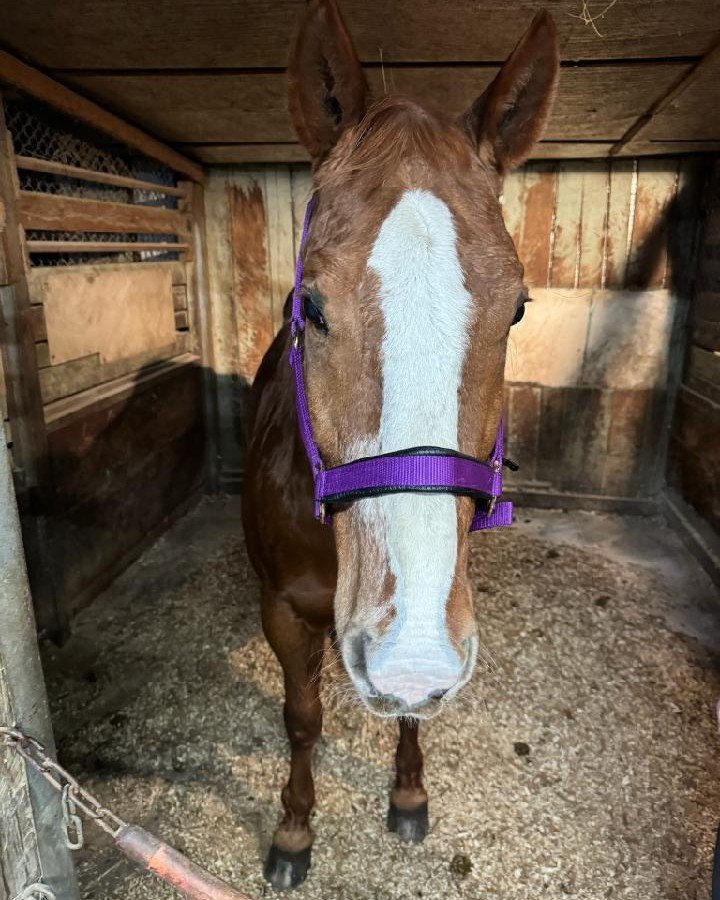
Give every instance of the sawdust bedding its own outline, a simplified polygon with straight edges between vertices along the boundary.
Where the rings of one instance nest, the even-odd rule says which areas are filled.
[[[407,846],[383,829],[396,733],[392,725],[367,715],[340,689],[332,664],[326,682],[325,734],[316,754],[317,834],[310,878],[296,893],[297,900],[476,897],[491,900],[537,897],[690,900],[707,897],[714,830],[720,813],[720,770],[712,708],[720,689],[716,660],[700,644],[670,631],[657,613],[665,588],[648,569],[611,562],[591,552],[506,531],[474,536],[471,566],[484,655],[469,689],[444,716],[421,727],[432,830],[423,846]],[[75,621],[74,637],[61,652],[47,650],[46,664],[62,761],[121,816],[155,831],[191,857],[255,897],[272,894],[261,877],[261,864],[279,814],[279,792],[288,770],[279,668],[260,631],[255,581],[239,533],[198,556],[166,537]],[[86,848],[78,856],[83,898],[151,900],[175,896],[169,888],[135,871],[88,824]]]

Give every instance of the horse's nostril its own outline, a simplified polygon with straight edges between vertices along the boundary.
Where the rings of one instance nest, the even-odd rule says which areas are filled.
[[[436,700],[440,700],[447,694],[449,689],[443,689],[439,690],[432,691],[429,695],[429,699]]]

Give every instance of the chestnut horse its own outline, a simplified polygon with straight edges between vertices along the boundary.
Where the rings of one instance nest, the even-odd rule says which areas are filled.
[[[361,66],[334,0],[309,0],[288,63],[289,103],[295,130],[314,162],[314,208],[303,251],[305,379],[314,436],[327,466],[416,446],[444,447],[483,460],[492,452],[501,412],[507,332],[527,299],[522,267],[503,223],[499,198],[502,175],[526,159],[548,118],[558,76],[558,50],[553,20],[540,12],[490,86],[456,122],[407,100],[389,96],[371,104]],[[326,636],[334,631],[347,673],[360,698],[371,711],[399,719],[399,743],[387,825],[407,841],[422,841],[427,829],[427,795],[423,785],[417,722],[438,712],[472,676],[478,635],[466,562],[473,500],[444,493],[397,493],[359,500],[334,511],[331,527],[313,519],[311,471],[299,430],[288,354],[291,340],[288,318],[264,358],[252,390],[243,515],[249,555],[262,583],[262,629],[283,667],[285,687],[284,718],[291,748],[290,777],[282,792],[283,814],[265,868],[265,877],[278,889],[298,885],[308,873],[313,835],[308,822],[314,805],[311,753],[321,733],[320,673]]]

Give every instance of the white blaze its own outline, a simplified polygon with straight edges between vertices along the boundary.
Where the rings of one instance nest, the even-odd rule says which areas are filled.
[[[406,191],[381,226],[367,265],[377,275],[385,329],[381,353],[383,392],[378,447],[380,454],[428,444],[458,450],[458,395],[468,337],[471,305],[457,251],[457,237],[452,215],[446,204],[426,190]],[[393,602],[397,614],[387,638],[367,663],[370,677],[405,679],[408,672],[415,672],[421,683],[407,688],[421,692],[423,671],[434,678],[444,674],[451,683],[459,673],[459,660],[446,635],[445,608],[455,569],[457,552],[456,498],[448,494],[405,494],[385,495],[365,507],[383,531],[396,587]]]

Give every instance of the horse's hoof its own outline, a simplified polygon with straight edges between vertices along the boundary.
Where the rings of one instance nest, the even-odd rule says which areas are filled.
[[[293,852],[284,850],[273,844],[270,849],[263,873],[265,878],[276,891],[288,890],[297,887],[306,879],[311,863],[311,846],[303,850]]]
[[[387,823],[388,829],[396,834],[404,841],[410,843],[421,843],[428,833],[428,806],[426,802],[412,809],[403,809],[398,807],[391,802],[388,810]]]

